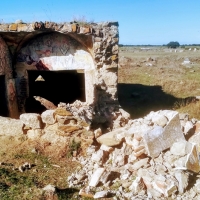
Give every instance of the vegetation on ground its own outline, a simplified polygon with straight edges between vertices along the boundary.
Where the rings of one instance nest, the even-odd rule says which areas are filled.
[[[120,65],[118,73],[119,82],[118,87],[118,96],[121,107],[131,113],[132,118],[143,117],[151,111],[155,111],[163,109],[172,109],[187,113],[192,117],[200,119],[200,101],[196,100],[195,96],[200,96],[200,61],[198,47],[195,46],[197,51],[191,51],[181,48],[171,50],[164,47],[153,47],[141,49],[143,47],[120,47]],[[67,181],[67,177],[80,168],[80,164],[73,160],[74,151],[80,153],[81,149],[80,142],[72,140],[70,144],[61,148],[53,147],[49,144],[42,143],[39,141],[33,141],[27,140],[26,135],[20,137],[0,136],[1,145],[0,152],[0,199],[5,200],[11,200],[15,199],[26,200],[39,200],[48,199],[45,195],[43,188],[50,184],[55,186],[57,195],[56,198],[62,200],[78,199],[89,200],[90,198],[79,197],[78,193],[80,188],[69,188]],[[23,165],[26,161],[31,164],[31,168],[23,172],[19,171],[19,166]],[[182,64],[185,59],[190,60],[190,65],[185,65]]]
[[[200,60],[198,47],[191,47],[191,50],[179,48],[175,50],[171,50],[165,47],[152,47],[143,49],[139,47],[120,47],[120,65],[118,73],[119,81],[118,90],[118,94],[120,102],[125,109],[132,114],[133,118],[142,117],[152,110],[156,111],[160,109],[173,109],[182,112],[186,112],[192,117],[200,119],[200,103],[196,98],[196,96],[200,96]],[[185,60],[189,60],[190,64],[183,64]],[[133,95],[137,92],[137,96]]]

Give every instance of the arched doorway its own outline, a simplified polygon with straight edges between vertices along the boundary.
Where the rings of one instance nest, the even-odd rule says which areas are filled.
[[[94,63],[91,55],[84,46],[74,39],[67,35],[54,32],[38,36],[30,41],[22,47],[17,56],[16,69],[16,84],[18,97],[19,113],[28,112],[42,112],[44,108],[32,97],[35,96],[40,96],[51,101],[56,105],[60,102],[71,103],[75,101],[76,99],[89,102],[94,99],[93,85],[94,83],[92,76],[94,75]],[[38,76],[42,77],[44,81],[38,81],[36,80]]]

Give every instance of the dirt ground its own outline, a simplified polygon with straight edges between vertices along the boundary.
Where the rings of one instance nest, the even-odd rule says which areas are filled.
[[[196,96],[200,96],[200,65],[199,50],[194,48],[191,50],[179,48],[180,49],[169,49],[162,47],[153,47],[147,50],[143,50],[139,47],[122,47],[120,50],[119,63],[120,65],[118,73],[119,82],[118,85],[118,94],[119,102],[124,109],[130,113],[133,118],[142,117],[152,111],[156,111],[162,109],[177,109],[196,101]],[[199,113],[194,113],[191,107],[189,111],[192,116],[198,118]],[[185,64],[184,61],[188,61],[190,62]]]
[[[148,50],[143,50],[139,47],[131,48],[123,48],[120,48],[119,60],[118,83],[118,96],[119,102],[123,109],[130,113],[132,118],[136,118],[143,117],[151,111],[155,111],[163,109],[174,109],[183,107],[189,104],[196,104],[196,96],[200,96],[200,65],[199,50],[193,51],[180,49],[175,51],[161,47]],[[40,143],[39,141],[28,141],[25,135],[18,138],[8,137],[1,137],[0,150],[0,199],[49,199],[42,193],[42,188],[49,184],[55,185],[57,192],[55,199],[81,199],[86,200],[91,198],[78,197],[78,189],[68,188],[67,181],[67,177],[74,171],[79,169],[80,166],[69,152],[71,151],[69,146],[56,147],[49,144]],[[18,170],[13,170],[13,168],[17,168],[25,162],[31,163],[32,168],[22,173]],[[190,64],[184,65],[182,63],[189,58]],[[84,153],[81,149],[78,153]],[[200,116],[197,112],[196,117]],[[195,107],[194,110],[200,110]],[[191,107],[188,108],[191,112]]]

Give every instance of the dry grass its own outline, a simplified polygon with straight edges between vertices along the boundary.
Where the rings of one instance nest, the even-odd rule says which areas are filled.
[[[192,104],[188,103],[183,103],[190,97],[200,96],[200,64],[199,51],[188,51],[178,52],[184,50],[182,49],[177,50],[175,53],[173,49],[171,53],[170,50],[163,47],[158,48],[158,47],[153,48],[150,50],[141,50],[140,47],[122,47],[120,50],[120,67],[118,72],[119,76],[119,84],[132,84],[132,86],[139,84],[143,86],[152,86],[150,87],[161,86],[163,94],[170,95],[175,99],[171,103],[170,107],[167,101],[167,106],[165,106],[163,101],[162,103],[164,105],[158,108],[164,109],[168,108],[173,109],[178,109],[182,111],[186,111],[193,117],[200,119],[200,115],[195,111],[198,110],[198,104],[193,102]],[[191,61],[191,65],[182,65],[182,63],[185,59],[186,57]],[[154,98],[158,98],[157,94],[150,94],[156,97]],[[160,100],[164,101],[164,97]],[[187,106],[187,109],[183,109],[183,108]]]
[[[14,199],[27,200],[34,199],[32,200],[46,199],[44,192],[42,188],[49,184],[56,186],[57,190],[57,195],[58,199],[79,199],[78,194],[78,189],[68,188],[67,181],[67,177],[73,172],[74,172],[79,165],[77,162],[72,162],[72,157],[68,158],[66,149],[61,149],[57,147],[52,147],[50,152],[50,148],[45,145],[34,142],[27,140],[25,134],[20,137],[16,137],[2,136],[0,138],[1,143],[0,154],[0,163],[1,161],[0,170],[0,199],[3,200]],[[16,169],[23,164],[27,162],[31,164],[32,168],[22,173],[18,170],[13,170],[15,167]]]
[[[180,53],[170,52],[166,52],[163,48],[159,49],[155,48],[149,51],[142,51],[137,48],[128,48],[126,52],[122,47],[120,54],[119,83],[118,89],[119,99],[123,108],[131,113],[133,117],[141,117],[153,110],[166,109],[175,109],[181,112],[187,112],[192,117],[200,119],[200,102],[194,101],[193,96],[200,96],[200,65],[199,52],[193,52],[189,51]],[[57,189],[57,199],[65,200],[66,199],[91,199],[78,196],[78,188],[68,188],[67,181],[67,177],[79,167],[79,163],[73,162],[70,156],[73,151],[78,149],[80,144],[72,142],[70,145],[59,148],[52,146],[48,143],[35,142],[27,140],[26,135],[19,137],[0,137],[1,144],[0,153],[0,179],[0,199],[5,200],[11,199],[34,200],[38,200],[47,199],[44,195],[42,188],[49,184],[55,185]],[[17,170],[13,170],[14,167],[18,167],[26,162],[32,163],[32,168],[22,173]],[[180,65],[187,56],[193,63],[190,67]],[[153,66],[148,66],[150,62]]]

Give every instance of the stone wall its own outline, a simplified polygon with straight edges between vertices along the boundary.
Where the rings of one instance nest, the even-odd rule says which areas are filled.
[[[74,69],[83,70],[85,75],[86,104],[91,107],[92,106],[93,111],[92,121],[100,124],[109,122],[110,126],[113,119],[118,117],[119,109],[117,94],[117,81],[118,59],[118,42],[119,38],[118,27],[118,22],[88,23],[80,23],[74,22],[59,24],[51,22],[20,23],[6,24],[0,24],[0,46],[1,52],[5,52],[3,56],[8,64],[2,64],[2,58],[0,63],[2,73],[6,75],[7,92],[10,116],[17,118],[20,114],[25,112],[24,107],[26,99],[29,95],[27,70],[49,70],[53,71]],[[19,109],[15,108],[17,104]]]

